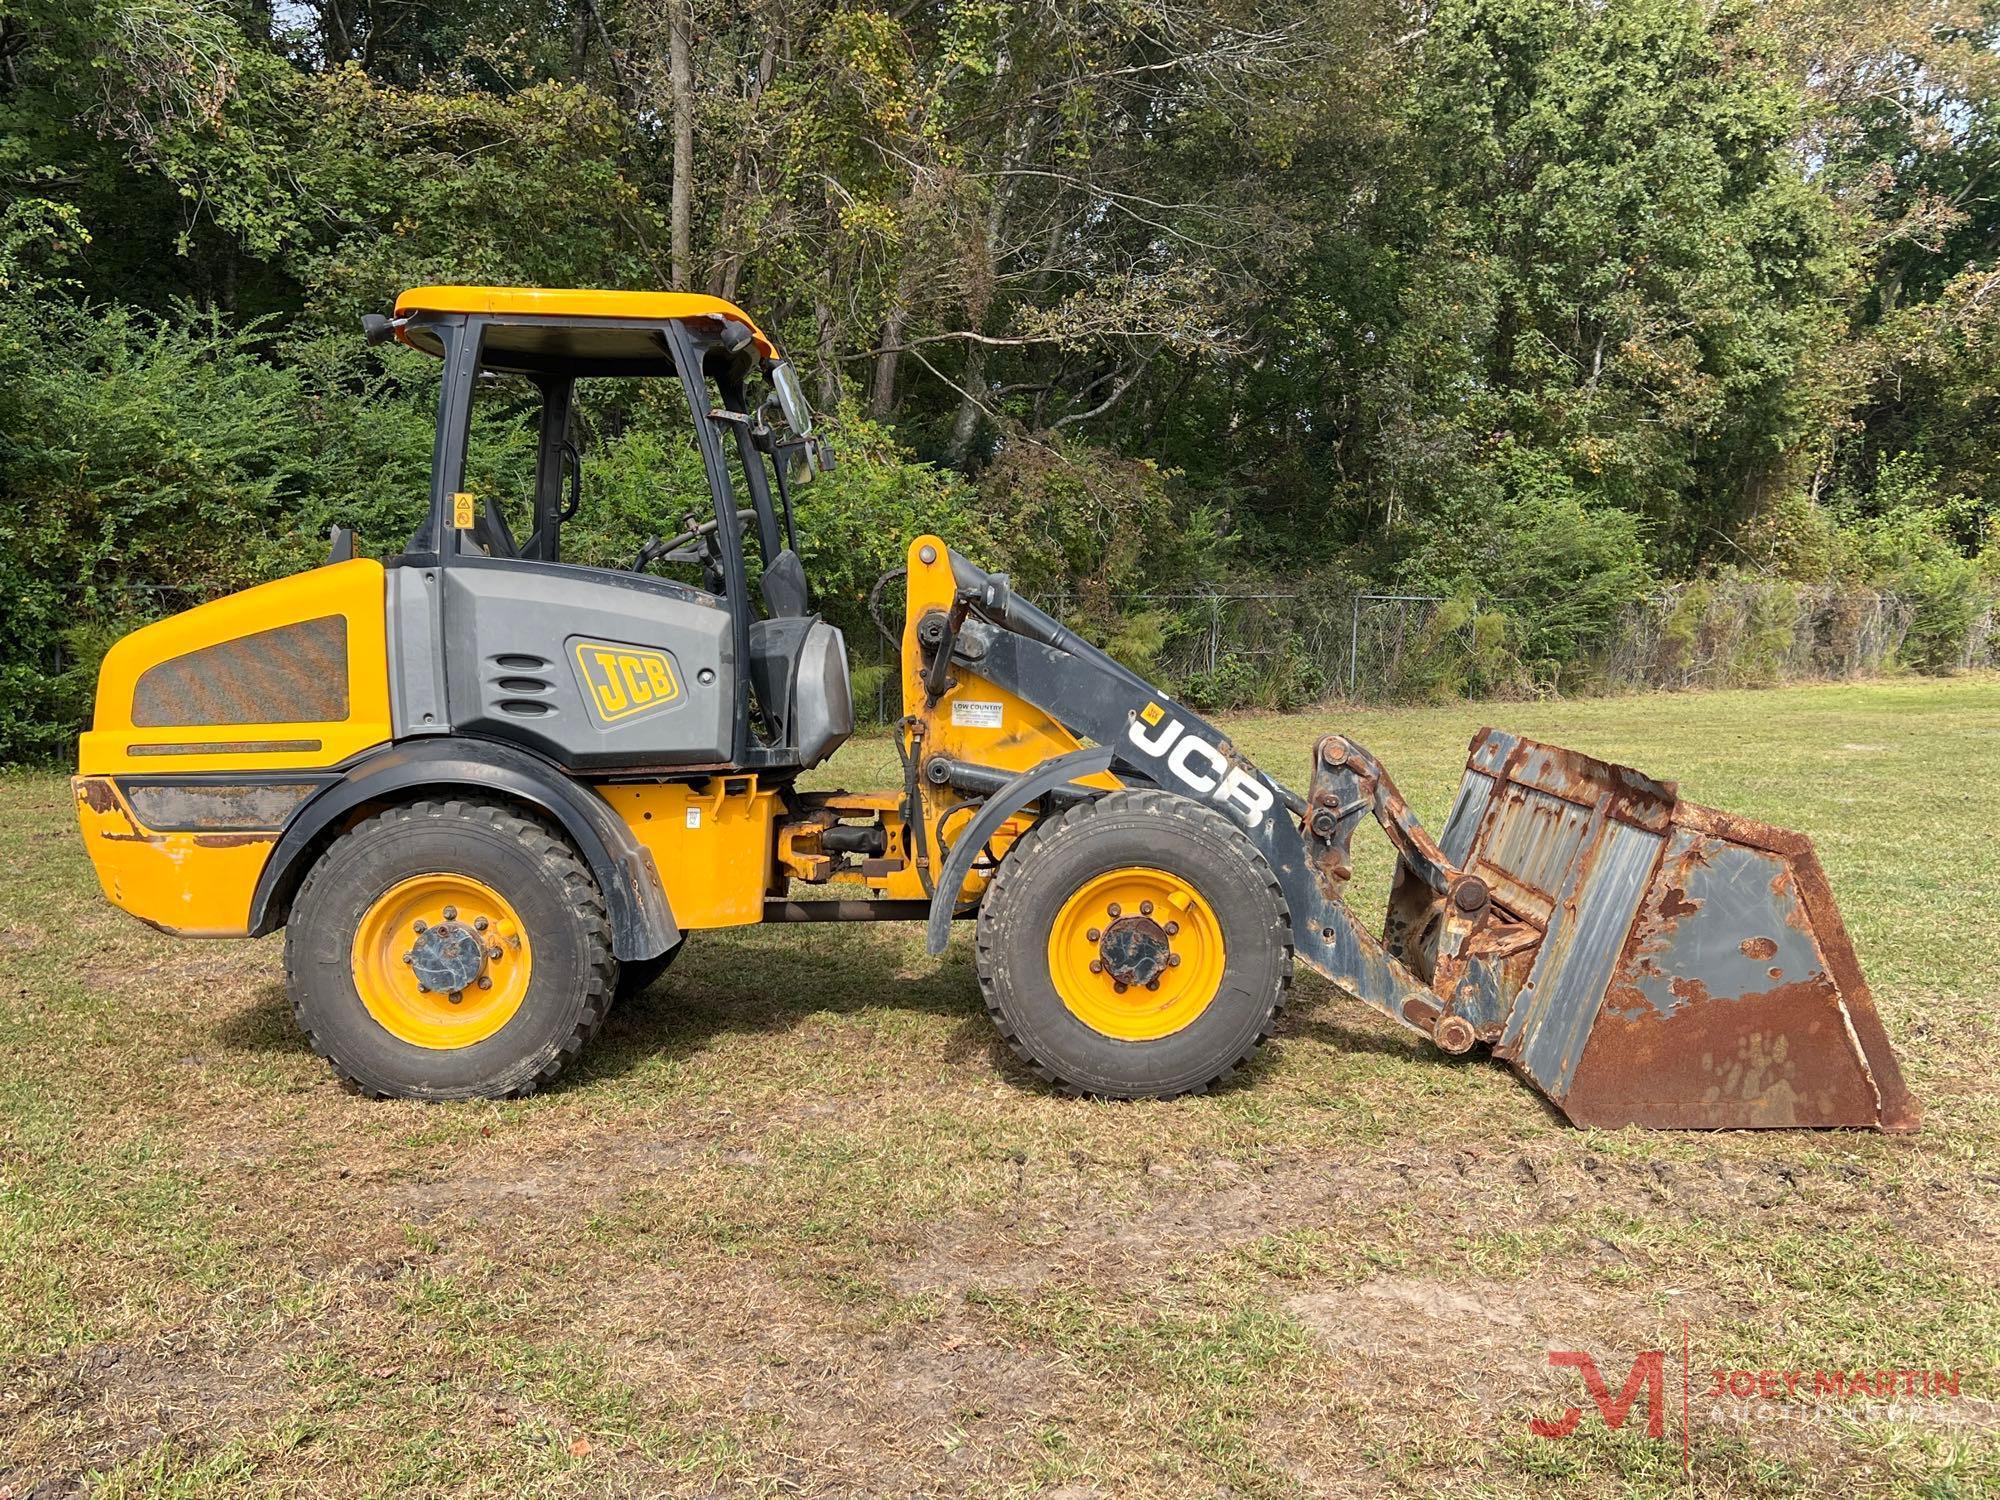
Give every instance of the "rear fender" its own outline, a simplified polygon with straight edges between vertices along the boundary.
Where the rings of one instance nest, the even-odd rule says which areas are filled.
[[[604,800],[545,759],[519,748],[463,736],[439,736],[406,741],[370,753],[346,767],[344,777],[303,804],[286,827],[264,868],[250,905],[250,934],[263,935],[283,924],[293,897],[327,839],[356,814],[372,807],[411,800],[412,794],[498,797],[528,805],[560,826],[592,871],[604,897],[612,926],[614,954],[623,962],[652,958],[674,947],[681,938],[652,857]]]

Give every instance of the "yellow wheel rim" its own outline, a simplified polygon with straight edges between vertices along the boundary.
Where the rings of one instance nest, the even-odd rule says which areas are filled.
[[[1124,1041],[1150,1041],[1176,1033],[1195,1021],[1217,996],[1225,968],[1225,949],[1220,927],[1210,907],[1193,885],[1166,870],[1134,866],[1103,873],[1079,888],[1058,912],[1049,937],[1048,958],[1053,983],[1064,1004],[1080,1021],[1102,1035]]]
[[[437,1051],[468,1047],[498,1033],[520,1009],[532,972],[532,954],[526,932],[515,910],[496,890],[476,879],[453,872],[411,876],[385,890],[363,914],[353,941],[351,965],[358,996],[375,1020],[400,1041]],[[437,982],[427,987],[421,975]]]

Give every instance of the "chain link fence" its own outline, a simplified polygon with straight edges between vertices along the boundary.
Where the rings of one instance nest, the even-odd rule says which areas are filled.
[[[1506,611],[1509,601],[1498,598],[1304,587],[1297,590],[1209,591],[1117,595],[1105,600],[1120,618],[1154,622],[1134,638],[1158,642],[1142,670],[1170,690],[1204,710],[1248,706],[1291,708],[1335,698],[1378,703],[1421,701],[1463,695],[1536,696],[1572,687],[1537,679],[1531,666],[1493,673],[1494,645],[1480,640],[1481,620]],[[1732,576],[1665,587],[1623,612],[1604,646],[1579,668],[1576,686],[1614,692],[1731,687],[1871,677],[1893,668],[1915,617],[1911,604],[1889,592],[1808,587],[1778,580]],[[856,671],[856,713],[861,722],[892,723],[901,713],[896,650],[869,625],[862,640],[849,633]],[[2000,611],[1989,605],[1976,617],[1959,654],[1960,669],[2000,667]],[[156,616],[198,602],[185,588],[128,583],[119,591],[121,608]],[[1077,598],[1059,593],[1038,601],[1065,622],[1078,618]],[[53,676],[74,665],[58,646],[42,666]]]
[[[1877,675],[1893,662],[1910,629],[1913,609],[1893,594],[1861,590],[1816,589],[1752,579],[1681,584],[1662,591],[1624,615],[1599,668],[1604,685],[1614,690],[1717,687],[1809,680],[1837,680]]]
[[[1501,632],[1510,601],[1501,598],[1315,588],[1119,595],[1107,600],[1120,618],[1157,621],[1157,642],[1145,674],[1201,709],[1253,706],[1292,708],[1337,697],[1362,702],[1424,701],[1463,695],[1540,696],[1561,692],[1742,687],[1871,677],[1893,669],[1913,622],[1913,606],[1890,592],[1814,587],[1755,577],[1725,577],[1669,586],[1626,609],[1597,650],[1559,676],[1510,656]],[[878,637],[859,653],[858,714],[887,724],[901,712],[894,649]],[[1966,636],[1959,667],[2000,667],[2000,616],[1988,606]],[[1075,598],[1058,594],[1038,600],[1061,620],[1077,619]]]

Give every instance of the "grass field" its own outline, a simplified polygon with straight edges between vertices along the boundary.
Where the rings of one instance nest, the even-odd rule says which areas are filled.
[[[1687,795],[1814,834],[1927,1124],[1921,1135],[1576,1132],[1491,1061],[1453,1062],[1304,975],[1280,1039],[1242,1081],[1206,1099],[1118,1106],[1058,1099],[1032,1083],[996,1043],[975,992],[964,933],[938,962],[904,928],[813,928],[700,935],[661,984],[617,1013],[577,1073],[533,1102],[443,1107],[367,1103],[343,1093],[292,1030],[276,944],[174,942],[113,911],[97,896],[58,776],[0,778],[0,1494],[406,1494],[1707,1495],[1993,1495],[2000,1479],[2000,679],[1233,720],[1236,742],[1279,777],[1301,781],[1313,735],[1338,726],[1378,752],[1435,827],[1473,727],[1489,720],[1678,779]],[[1707,1399],[1713,1369],[1961,1369],[1962,1394],[1888,1410],[1858,1403]],[[1639,1350],[1666,1349],[1666,1439],[1646,1436],[1643,1407],[1613,1436],[1548,1350],[1591,1350],[1616,1391]],[[888,784],[894,752],[880,739],[851,745],[821,784]],[[1534,1437],[1526,1422],[1579,1402],[1587,1418],[1567,1440]],[[1378,909],[1389,863],[1375,838],[1357,879]],[[1693,1374],[1682,1443],[1683,1338]]]

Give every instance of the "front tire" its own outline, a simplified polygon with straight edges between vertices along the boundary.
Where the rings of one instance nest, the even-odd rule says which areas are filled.
[[[350,1084],[367,1095],[432,1100],[526,1096],[555,1077],[581,1050],[609,1009],[617,971],[605,905],[591,873],[569,845],[543,825],[502,804],[451,801],[414,803],[384,810],[343,835],[317,862],[298,893],[286,928],[286,972],[295,1016],[314,1049]]]
[[[1075,1093],[1115,1098],[1168,1097],[1208,1090],[1252,1056],[1271,1033],[1288,996],[1293,966],[1290,915],[1268,863],[1236,824],[1212,808],[1169,793],[1139,789],[1104,796],[1036,826],[1004,859],[983,901],[977,932],[977,966],[982,992],[1005,1041],[1043,1078]]]

